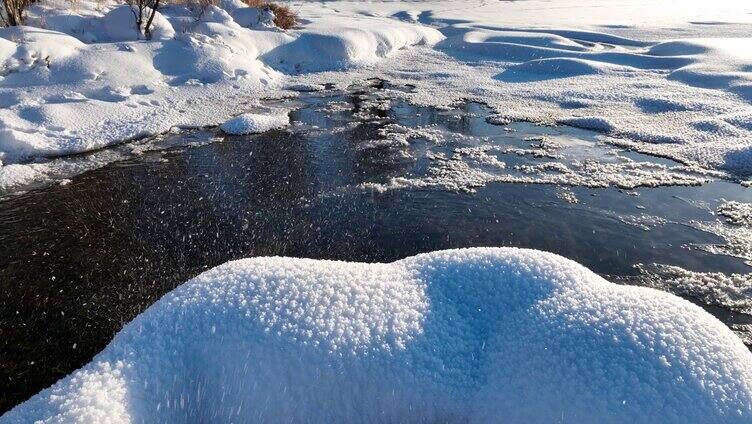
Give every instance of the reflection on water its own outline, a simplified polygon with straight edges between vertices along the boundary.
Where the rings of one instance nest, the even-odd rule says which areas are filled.
[[[721,180],[698,187],[669,187],[632,189],[572,187],[562,197],[562,187],[548,184],[476,184],[469,190],[447,190],[438,185],[375,190],[373,184],[385,184],[396,178],[419,179],[433,171],[438,155],[488,143],[521,149],[537,143],[532,137],[557,137],[561,161],[599,154],[604,162],[622,160],[584,131],[518,124],[506,129],[485,123],[486,112],[481,105],[464,104],[453,110],[437,110],[382,100],[377,90],[362,86],[347,93],[327,92],[296,100],[277,101],[298,108],[290,113],[294,125],[288,130],[247,137],[228,137],[216,143],[152,152],[82,174],[65,185],[55,185],[0,201],[0,302],[2,322],[0,333],[2,410],[7,409],[91,359],[125,323],[179,283],[212,266],[241,257],[277,255],[357,261],[391,261],[422,252],[469,246],[516,246],[547,250],[571,258],[602,274],[618,278],[636,275],[635,264],[657,262],[702,272],[749,273],[749,267],[740,259],[717,255],[686,246],[723,242],[721,237],[684,225],[691,220],[713,220],[713,206],[721,198],[752,202],[750,190]],[[503,168],[485,158],[482,164],[515,173],[514,165],[551,161],[550,157],[499,149],[494,154],[504,162]],[[750,324],[749,317],[723,308],[704,305],[728,324]],[[434,127],[406,138],[390,135],[394,124],[409,128]],[[621,152],[622,156],[668,166],[667,161]],[[172,137],[212,138],[217,134],[207,131]]]

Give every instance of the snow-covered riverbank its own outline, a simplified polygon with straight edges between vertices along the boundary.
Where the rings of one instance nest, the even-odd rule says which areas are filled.
[[[440,53],[407,60],[411,65],[419,61],[421,79],[412,75],[409,67],[402,67],[386,76],[418,81],[417,101],[436,104],[462,96],[489,103],[505,118],[562,123],[593,129],[624,138],[626,143],[640,150],[711,168],[725,170],[743,179],[752,173],[752,49],[752,5],[743,1],[721,1],[709,8],[706,2],[634,1],[592,1],[579,2],[557,1],[483,2],[386,2],[378,7],[381,15],[438,27],[447,38],[430,51]],[[342,2],[332,6],[343,14],[363,12],[357,2]]]
[[[291,4],[303,17],[301,28],[285,32],[251,24],[242,3],[225,0],[196,19],[186,7],[169,6],[161,10],[152,41],[135,40],[137,33],[124,25],[123,13],[131,13],[110,3],[77,2],[76,8],[50,0],[32,8],[28,22],[48,29],[28,27],[0,29],[0,186],[11,187],[46,178],[47,166],[38,164],[41,158],[84,152],[177,127],[217,125],[264,96],[282,95],[290,85],[333,82],[344,85],[371,75],[418,86],[410,98],[414,102],[441,106],[463,97],[486,102],[499,112],[501,121],[517,119],[560,123],[595,129],[623,138],[623,143],[635,149],[726,172],[744,181],[752,171],[752,39],[752,11],[746,2],[722,1],[712,10],[692,2],[677,9],[668,2],[537,2],[304,2]]]
[[[46,166],[26,164],[37,159],[89,151],[141,136],[164,132],[173,127],[217,125],[259,97],[277,94],[284,88],[284,72],[345,69],[370,64],[402,48],[417,44],[432,44],[443,38],[436,30],[398,21],[360,17],[314,20],[298,31],[288,32],[262,27],[242,28],[233,17],[243,22],[244,12],[253,10],[238,2],[222,2],[223,8],[210,6],[197,21],[188,8],[175,6],[165,7],[156,20],[153,38],[149,41],[137,40],[138,33],[128,27],[131,12],[126,6],[81,2],[71,11],[67,3],[55,4],[43,3],[32,8],[28,21],[47,28],[24,27],[0,29],[0,165],[0,186],[7,187],[45,178]]]

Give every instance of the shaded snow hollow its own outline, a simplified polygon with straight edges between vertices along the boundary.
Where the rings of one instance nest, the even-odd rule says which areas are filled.
[[[231,262],[204,273],[170,293],[128,324],[92,362],[0,418],[1,423],[56,422],[479,422],[744,422],[752,421],[752,355],[729,329],[698,307],[675,296],[651,289],[611,284],[576,263],[552,254],[509,248],[478,248],[424,254],[389,264],[367,264],[279,258],[257,258]]]

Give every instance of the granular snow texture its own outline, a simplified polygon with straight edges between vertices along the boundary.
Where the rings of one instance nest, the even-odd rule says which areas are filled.
[[[222,124],[220,127],[225,133],[237,135],[260,133],[274,129],[282,128],[290,124],[288,115],[263,115],[250,113],[246,113],[233,118]]]
[[[732,331],[698,307],[675,296],[650,289],[612,284],[572,261],[551,254],[508,248],[480,248],[429,253],[388,264],[366,264],[280,258],[257,258],[231,262],[204,273],[170,293],[125,327],[95,360],[0,418],[1,423],[54,422],[513,422],[578,422],[749,423],[752,419],[752,355]]]

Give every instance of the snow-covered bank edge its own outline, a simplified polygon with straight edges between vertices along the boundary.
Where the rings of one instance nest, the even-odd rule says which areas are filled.
[[[136,31],[128,32],[126,7],[108,3],[83,3],[73,12],[58,8],[51,0],[31,9],[48,29],[21,27],[0,29],[0,183],[4,190],[45,179],[50,172],[39,160],[91,151],[132,140],[166,132],[175,127],[202,127],[220,124],[260,98],[287,95],[284,85],[289,74],[367,67],[412,45],[433,45],[444,37],[435,30],[427,27],[376,18],[358,17],[310,22],[293,31],[248,27],[240,10],[253,10],[238,2],[220,2],[223,8],[212,6],[196,21],[187,7],[165,6],[155,22],[157,30],[151,41],[139,40]],[[187,25],[191,28],[176,32],[174,27]]]

